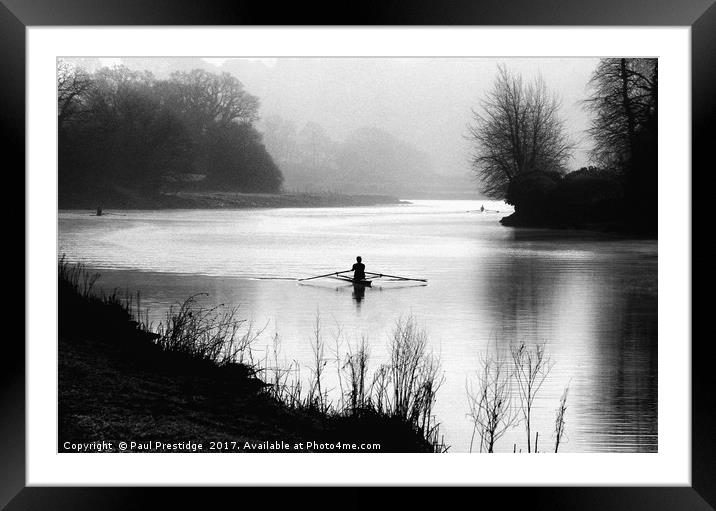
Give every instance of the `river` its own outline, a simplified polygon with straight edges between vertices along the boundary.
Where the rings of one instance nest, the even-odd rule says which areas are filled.
[[[340,352],[365,337],[370,348],[372,368],[386,359],[389,334],[398,318],[411,315],[427,333],[432,351],[439,356],[445,380],[438,392],[435,413],[450,452],[469,452],[473,434],[465,386],[475,382],[479,358],[489,350],[504,350],[512,343],[543,343],[553,366],[534,403],[532,431],[539,431],[539,451],[553,450],[555,411],[564,387],[569,385],[566,434],[559,452],[653,452],[657,450],[657,242],[584,231],[508,228],[498,222],[511,208],[503,203],[487,201],[419,201],[409,204],[374,207],[224,210],[117,211],[97,218],[84,211],[59,211],[58,253],[101,272],[100,288],[139,291],[154,323],[162,320],[169,306],[202,291],[204,303],[239,307],[240,315],[264,331],[256,345],[258,359],[271,344],[274,332],[280,335],[282,360],[310,366],[312,332],[318,314],[327,340],[327,354],[333,356],[335,333],[341,332]],[[319,279],[300,286],[294,279],[350,268],[359,254],[369,271],[425,278],[428,285],[385,283],[366,289],[362,296],[336,280]],[[495,450],[507,452],[527,446],[522,426],[518,426],[501,438]]]

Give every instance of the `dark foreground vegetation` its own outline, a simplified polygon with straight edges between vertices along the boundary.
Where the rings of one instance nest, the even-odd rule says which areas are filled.
[[[529,83],[501,66],[492,91],[487,93],[474,117],[468,136],[474,143],[472,166],[483,192],[491,198],[502,199],[515,206],[515,213],[501,221],[504,225],[613,230],[651,236],[657,234],[658,178],[657,144],[658,138],[658,59],[632,58],[607,58],[600,61],[590,80],[591,96],[582,104],[594,116],[588,132],[593,142],[591,154],[592,166],[571,172],[567,167],[576,147],[560,115],[561,101],[549,91],[540,77]]]
[[[118,451],[119,441],[138,443],[127,451],[163,451],[153,443],[195,442],[202,445],[201,452],[241,451],[262,452],[328,451],[332,452],[359,451],[361,443],[381,444],[374,452],[431,452],[447,450],[438,440],[438,427],[431,412],[440,383],[438,361],[425,352],[425,337],[410,319],[399,321],[390,343],[391,363],[380,367],[371,380],[367,372],[368,351],[364,343],[344,355],[337,354],[341,394],[337,403],[329,400],[325,382],[328,357],[318,321],[313,345],[316,361],[307,382],[295,376],[296,367],[280,367],[276,337],[273,354],[256,361],[251,348],[258,334],[236,316],[236,310],[199,307],[193,297],[168,312],[166,323],[153,329],[142,316],[139,298],[121,298],[117,293],[103,294],[95,289],[96,276],[60,260],[59,268],[58,423],[58,451],[72,450],[68,443],[112,442],[111,451]],[[218,450],[211,451],[212,442],[220,442]]]

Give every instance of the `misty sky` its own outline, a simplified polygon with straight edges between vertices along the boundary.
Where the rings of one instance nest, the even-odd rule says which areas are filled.
[[[468,175],[470,144],[465,140],[466,126],[471,120],[471,108],[477,108],[484,93],[492,87],[498,64],[503,63],[513,72],[522,74],[528,80],[540,74],[549,88],[562,99],[561,114],[565,121],[567,129],[578,148],[570,168],[576,169],[587,164],[591,142],[585,132],[589,123],[589,115],[580,105],[589,95],[588,81],[598,62],[596,58],[326,58],[183,59],[140,59],[151,71],[160,76],[177,69],[185,70],[198,62],[211,71],[227,71],[237,76],[249,92],[261,98],[261,117],[279,116],[294,122],[299,128],[309,121],[322,125],[333,139],[341,141],[354,129],[373,126],[389,132],[429,154],[436,172],[454,175]],[[105,66],[120,63],[120,59],[100,59]]]

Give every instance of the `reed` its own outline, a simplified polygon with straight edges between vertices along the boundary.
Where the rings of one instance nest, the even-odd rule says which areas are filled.
[[[555,445],[554,452],[557,453],[565,433],[566,424],[565,420],[565,416],[567,408],[567,399],[569,388],[569,386],[566,386],[561,396],[559,405],[556,411],[555,422]]]
[[[201,303],[206,293],[195,294],[169,308],[163,321],[155,328],[150,324],[148,311],[142,311],[141,295],[125,293],[124,298],[116,288],[107,295],[96,286],[100,274],[88,272],[84,266],[69,264],[63,257],[59,262],[60,307],[67,312],[62,318],[72,317],[71,332],[76,335],[78,325],[91,334],[91,338],[108,338],[134,353],[154,354],[146,359],[152,364],[163,363],[182,371],[201,371],[205,377],[210,375],[212,367],[243,368],[242,374],[252,378],[261,373],[262,377],[253,388],[259,393],[315,422],[323,423],[360,437],[364,425],[405,449],[430,450],[441,453],[448,450],[433,413],[437,392],[443,381],[439,359],[427,350],[427,336],[412,316],[397,321],[388,341],[389,362],[378,367],[371,377],[369,369],[371,355],[366,338],[342,353],[343,341],[340,327],[334,335],[336,349],[333,358],[328,355],[320,313],[316,317],[311,339],[312,359],[306,380],[302,379],[302,366],[295,360],[287,364],[281,357],[281,338],[276,333],[262,360],[256,361],[254,346],[266,328],[256,329],[251,322],[239,318],[239,310],[222,304],[208,307]],[[326,385],[330,362],[334,363],[339,389],[338,402],[332,402],[333,390]],[[226,381],[216,373],[218,384],[225,388]],[[168,358],[156,355],[162,353],[181,355]],[[104,320],[111,317],[111,324]]]
[[[361,337],[361,340],[356,350],[349,349],[346,361],[343,367],[347,374],[348,383],[346,392],[348,398],[345,406],[352,415],[359,415],[365,409],[371,408],[372,402],[369,391],[365,388],[368,377],[368,362],[370,357],[369,350],[365,337]]]
[[[398,319],[393,329],[389,345],[390,363],[387,370],[392,391],[392,400],[384,402],[383,407],[390,414],[406,421],[427,436],[436,433],[439,426],[434,420],[432,412],[437,392],[445,379],[441,373],[439,358],[427,351],[427,335],[424,329],[420,329],[414,316],[410,315]]]
[[[264,381],[269,384],[268,393],[277,400],[282,402],[288,400],[288,380],[290,373],[290,368],[286,368],[279,362],[279,357],[281,345],[278,333],[275,333],[272,339],[272,345],[270,350],[266,349],[266,355],[259,371],[263,374]],[[267,359],[269,352],[271,353],[271,362]]]
[[[310,380],[306,406],[309,408],[314,409],[320,413],[327,413],[332,407],[328,397],[328,393],[322,382],[328,361],[325,354],[325,343],[322,332],[320,313],[317,313],[314,323],[313,332],[313,337],[311,341],[311,346],[313,357],[313,365],[310,369],[312,375]]]
[[[106,292],[95,285],[101,274],[88,271],[84,265],[69,263],[64,256],[58,261],[58,276],[60,299],[60,306],[85,310],[85,330],[95,330],[100,326],[111,328],[109,324],[101,324],[108,319],[142,333],[163,351],[182,354],[192,359],[210,362],[218,366],[226,366],[233,363],[254,367],[252,347],[263,331],[255,329],[252,323],[238,318],[238,308],[227,308],[223,305],[206,307],[199,304],[197,298],[208,294],[202,293],[191,296],[180,304],[172,305],[166,315],[166,320],[155,328],[150,321],[148,309],[142,309],[141,294],[127,291],[122,295],[117,288]]]
[[[376,411],[381,414],[387,414],[392,408],[392,403],[390,399],[390,378],[391,370],[390,366],[386,364],[383,364],[377,368],[373,375],[370,391],[373,398],[372,402]]]
[[[391,421],[395,420],[406,425],[435,452],[446,452],[449,448],[441,437],[439,425],[433,413],[437,392],[444,379],[440,369],[439,358],[427,350],[427,335],[412,316],[398,319],[388,341],[389,363],[378,366],[371,378],[369,369],[371,356],[367,340],[364,336],[355,346],[344,342],[340,325],[334,335],[335,348],[332,356],[328,356],[320,314],[316,315],[310,342],[312,357],[307,381],[301,379],[301,366],[294,360],[287,368],[279,359],[279,337],[275,335],[271,362],[263,368],[271,385],[269,394],[289,408],[335,417]],[[338,392],[327,388],[325,378],[330,364],[334,365]]]
[[[546,356],[544,343],[531,347],[523,343],[510,345],[510,350],[513,362],[513,373],[516,381],[520,406],[524,422],[527,439],[527,453],[532,452],[531,429],[532,410],[535,398],[551,370],[553,364],[550,358]]]
[[[97,287],[96,284],[100,277],[99,273],[89,271],[82,263],[69,263],[64,255],[58,260],[58,305],[61,311],[65,311],[69,309],[83,310],[85,318],[81,323],[73,325],[90,332],[101,326],[107,327],[111,324],[124,322],[141,331],[148,333],[152,331],[148,310],[142,309],[140,292],[130,293],[127,289],[123,294],[116,288],[108,292]],[[67,314],[62,314],[63,320],[60,325],[61,330],[67,320]]]
[[[238,318],[238,307],[226,308],[223,304],[211,307],[205,307],[197,303],[197,297],[209,295],[205,293],[200,293],[191,296],[178,305],[172,305],[166,315],[166,323],[160,324],[157,330],[158,337],[156,344],[164,351],[183,354],[192,358],[211,362],[219,366],[225,366],[233,363],[253,365],[252,346],[260,336],[263,330],[256,331],[251,323]]]
[[[479,435],[480,441],[479,452],[493,453],[496,442],[517,423],[518,419],[517,411],[513,405],[512,398],[512,383],[510,370],[505,355],[499,351],[495,341],[495,351],[487,354],[479,360],[479,368],[477,372],[477,385],[474,389],[469,382],[465,383],[470,410],[468,415],[473,423],[473,431],[469,448],[472,453],[475,434]]]
[[[496,443],[509,430],[523,423],[527,437],[527,453],[538,452],[540,435],[537,430],[532,438],[533,407],[536,397],[549,375],[554,364],[547,354],[544,342],[530,347],[526,343],[509,344],[510,361],[506,356],[504,351],[500,351],[495,340],[495,351],[491,353],[489,349],[478,361],[477,377],[475,382],[468,380],[466,386],[469,408],[468,417],[474,426],[469,451],[473,451],[475,436],[480,438],[479,452],[493,453]],[[554,423],[555,454],[564,441],[566,426],[567,397],[570,388],[567,384],[562,394],[556,411]],[[512,449],[512,453],[523,452],[515,442]]]
[[[78,297],[85,299],[98,299],[94,292],[94,288],[95,284],[100,277],[100,273],[90,273],[83,264],[79,263],[75,264],[69,263],[63,254],[58,263],[58,273],[59,285],[68,287],[75,292]]]

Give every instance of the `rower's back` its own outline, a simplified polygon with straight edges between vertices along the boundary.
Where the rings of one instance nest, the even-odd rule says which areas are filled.
[[[351,267],[354,272],[353,281],[360,281],[365,279],[365,266],[362,262],[362,259],[359,255],[356,259],[357,262]]]

